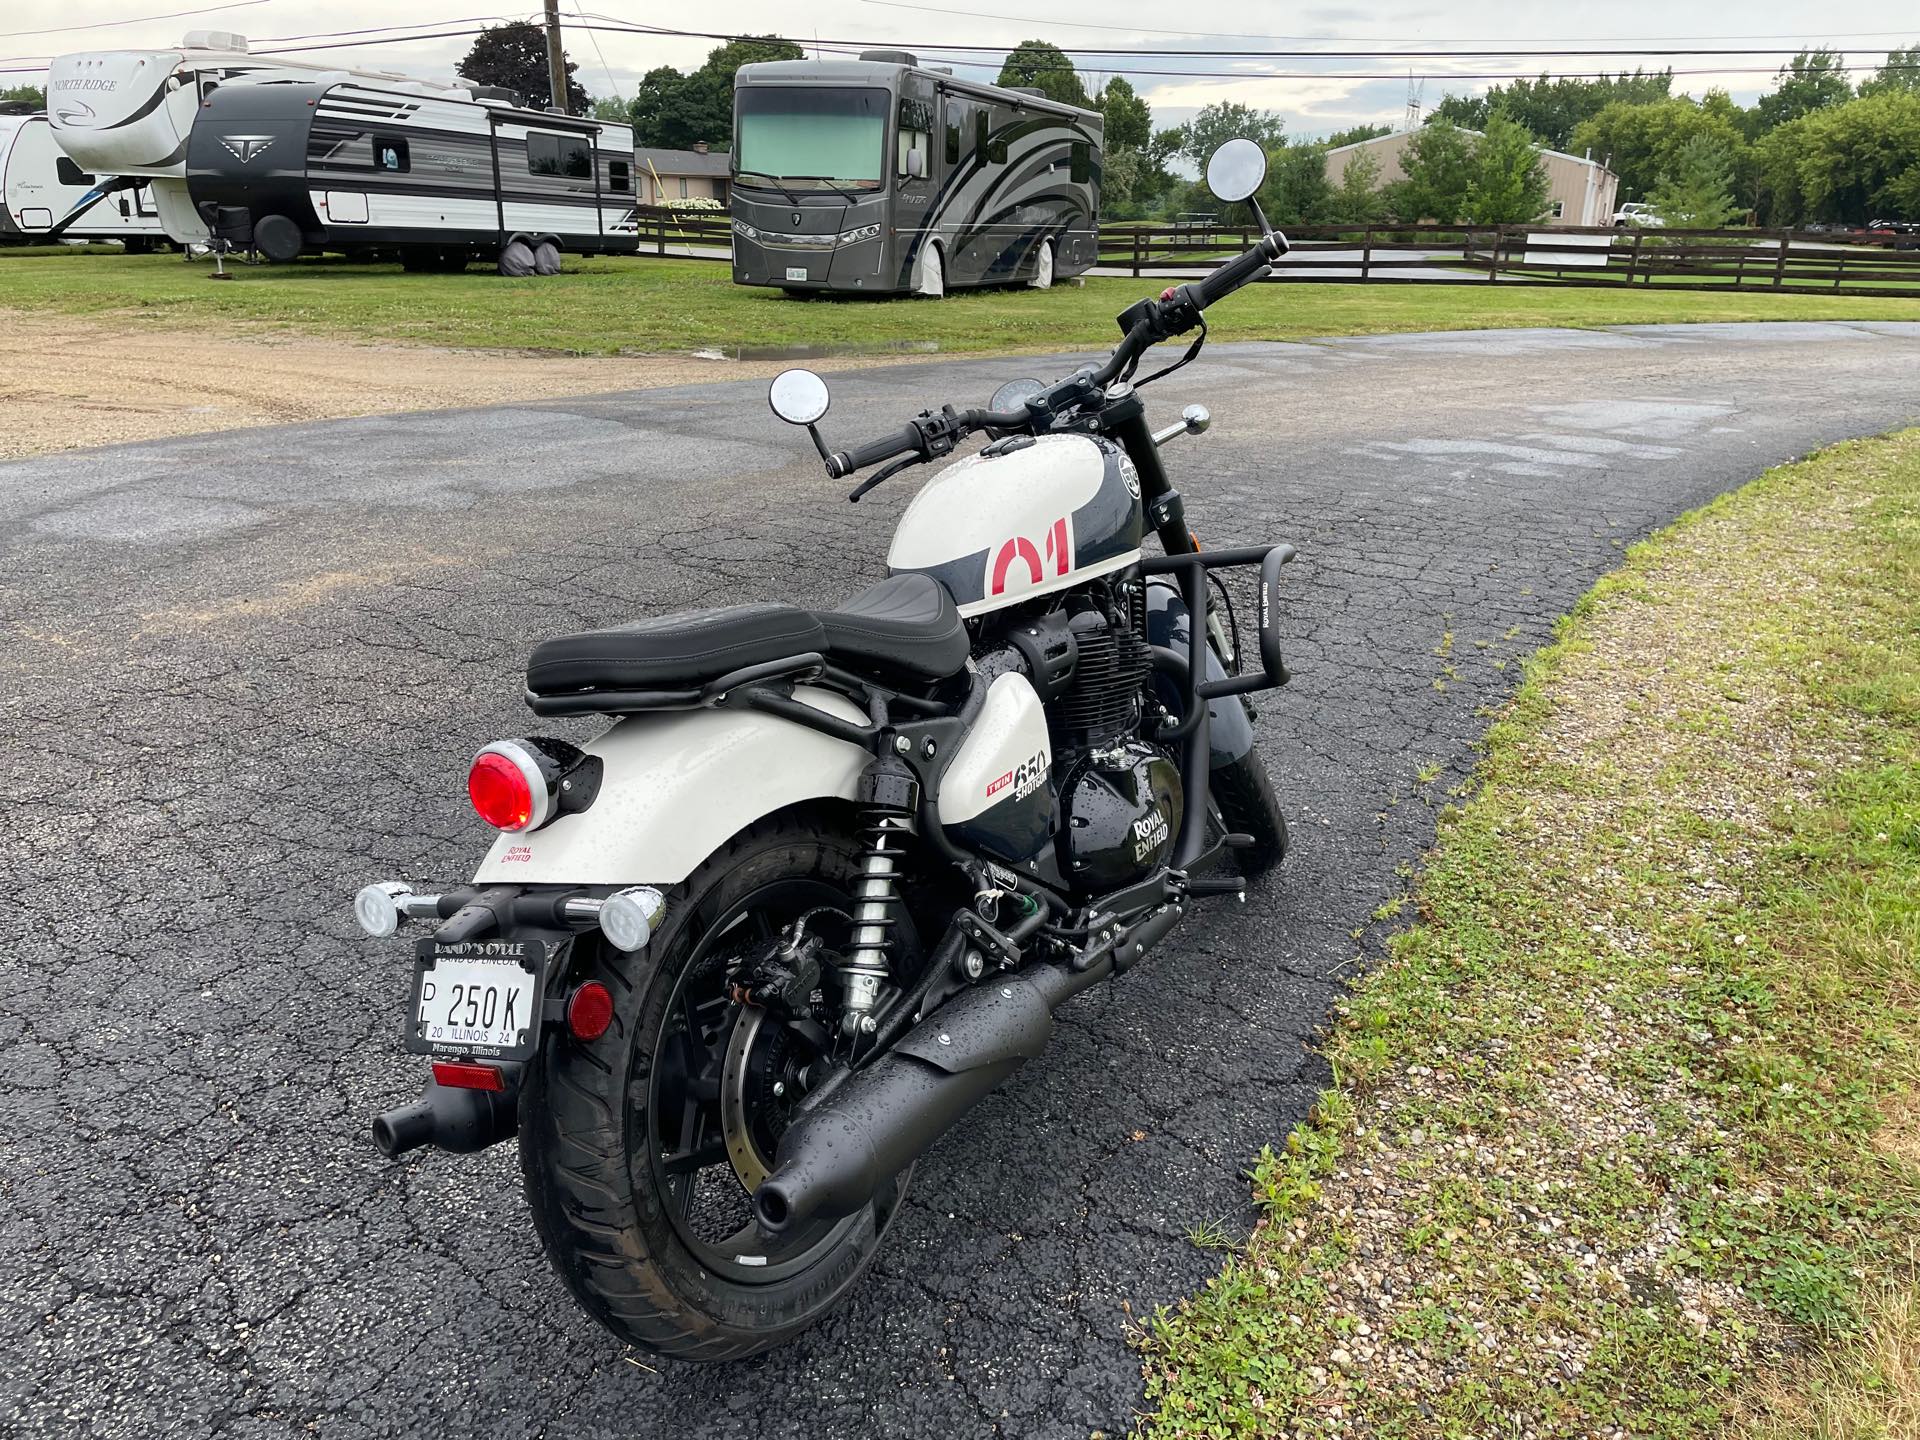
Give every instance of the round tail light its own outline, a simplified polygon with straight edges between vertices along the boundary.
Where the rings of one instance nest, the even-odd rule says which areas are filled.
[[[475,812],[486,823],[501,831],[514,832],[531,829],[544,821],[551,804],[546,780],[537,764],[510,741],[487,746],[473,758],[468,777],[468,793]]]

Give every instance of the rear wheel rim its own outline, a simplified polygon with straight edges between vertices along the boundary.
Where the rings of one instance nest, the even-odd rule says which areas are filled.
[[[771,881],[726,908],[700,936],[676,977],[644,1076],[629,1074],[630,1145],[645,1152],[637,1157],[683,1247],[707,1271],[736,1284],[765,1285],[789,1277],[831,1252],[865,1213],[801,1225],[777,1237],[760,1230],[751,1213],[749,1188],[740,1171],[771,1166],[767,1149],[782,1125],[755,1111],[766,1087],[742,1097],[751,1156],[736,1156],[744,1140],[736,1124],[731,1154],[721,1099],[731,1068],[752,1067],[755,1043],[778,1043],[782,1028],[760,1023],[757,1037],[736,1045],[743,1012],[726,996],[726,962],[747,947],[767,941],[784,925],[818,906],[846,907],[847,896],[820,881],[791,879]]]

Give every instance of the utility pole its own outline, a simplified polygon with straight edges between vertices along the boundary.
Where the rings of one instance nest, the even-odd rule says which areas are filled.
[[[558,0],[544,0],[547,57],[552,108],[561,113],[568,112],[568,92],[564,54],[562,46]]]

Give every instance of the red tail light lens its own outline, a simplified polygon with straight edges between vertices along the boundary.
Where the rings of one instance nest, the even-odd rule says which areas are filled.
[[[434,1061],[431,1068],[435,1082],[444,1087],[500,1092],[505,1090],[504,1076],[500,1070],[492,1066],[457,1062]]]
[[[574,991],[567,1004],[566,1017],[570,1031],[575,1038],[584,1042],[595,1040],[605,1033],[611,1024],[614,1008],[612,996],[604,985],[596,981],[589,981]]]
[[[537,810],[545,799],[544,786],[536,793],[533,775],[502,747],[483,750],[473,759],[468,778],[468,793],[475,812],[486,823],[502,831],[519,831],[529,828],[534,822]]]

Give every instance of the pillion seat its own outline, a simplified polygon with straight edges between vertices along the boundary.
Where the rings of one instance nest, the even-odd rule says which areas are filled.
[[[962,670],[970,650],[967,634],[951,595],[936,581],[924,575],[906,574],[884,579],[837,610],[816,612],[782,604],[757,604],[678,613],[620,626],[555,637],[535,647],[527,668],[527,689],[535,697],[583,696],[596,692],[664,691],[697,687],[745,667],[816,652],[846,667],[895,681],[931,682]]]

